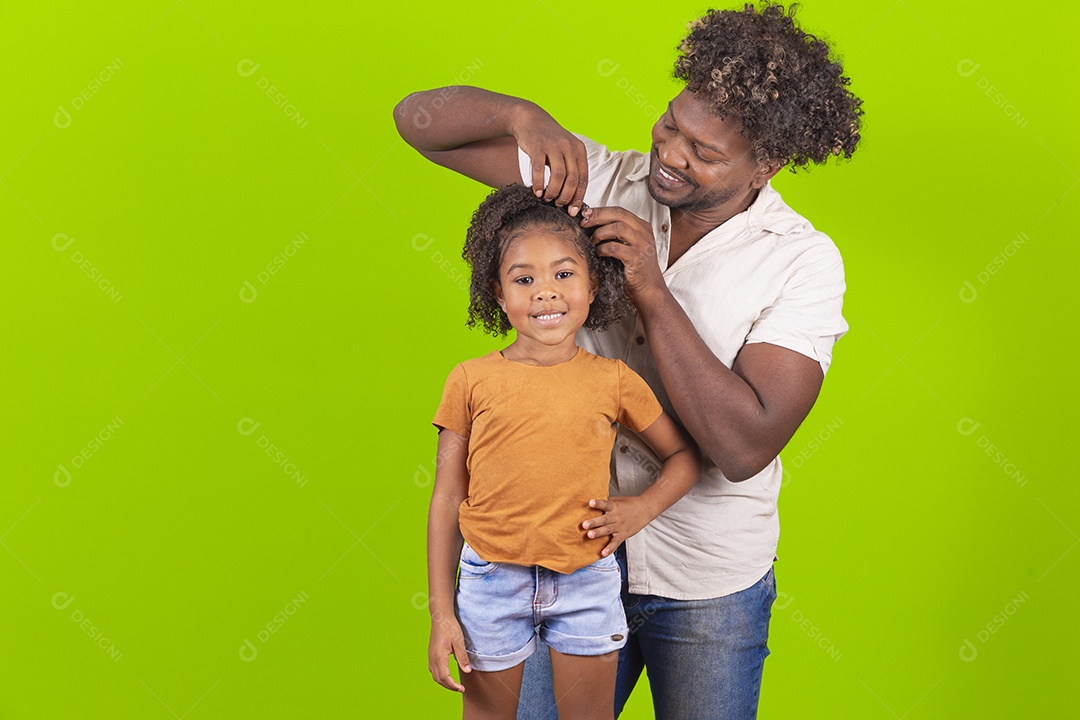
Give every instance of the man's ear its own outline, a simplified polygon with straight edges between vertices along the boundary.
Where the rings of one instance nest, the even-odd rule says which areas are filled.
[[[506,311],[506,305],[501,283],[496,280],[492,280],[492,287],[497,302],[504,312]]]
[[[771,161],[765,164],[759,164],[757,173],[754,177],[751,184],[754,189],[759,189],[782,169],[783,164],[778,161]]]

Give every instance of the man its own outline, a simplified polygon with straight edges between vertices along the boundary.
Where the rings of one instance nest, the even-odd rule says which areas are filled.
[[[473,88],[413,93],[394,112],[402,137],[428,159],[494,187],[521,181],[576,215],[584,203],[592,207],[581,215],[601,253],[621,259],[637,315],[603,333],[584,332],[579,344],[591,352],[621,359],[646,379],[666,409],[676,415],[698,443],[706,460],[702,476],[691,492],[620,548],[630,640],[620,654],[615,713],[619,714],[643,669],[647,669],[658,719],[755,717],[775,586],[772,569],[779,532],[777,501],[782,472],[778,455],[813,406],[831,360],[833,343],[848,330],[841,313],[844,284],[841,257],[831,241],[785,204],[768,182],[781,168],[823,163],[831,155],[851,157],[859,140],[861,101],[847,89],[849,81],[823,41],[803,32],[782,6],[767,3],[737,11],[711,11],[694,23],[680,47],[674,75],[687,83],[653,127],[650,153],[616,152],[567,131],[534,103]],[[650,483],[658,463],[638,437],[621,429],[615,445],[612,499],[599,507],[617,513],[621,494],[634,495]],[[527,664],[519,717],[554,717],[540,652]],[[443,102],[436,122],[414,122],[437,94]],[[594,522],[586,531],[606,535],[603,524]]]

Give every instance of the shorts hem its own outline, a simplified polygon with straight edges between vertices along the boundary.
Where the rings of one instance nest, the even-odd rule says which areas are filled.
[[[473,670],[484,672],[494,672],[509,669],[521,663],[536,651],[536,639],[535,634],[523,648],[507,655],[485,655],[467,651],[469,662]]]
[[[598,636],[584,637],[571,636],[543,627],[539,630],[543,641],[558,652],[565,655],[590,656],[597,656],[606,654],[620,649],[626,645],[629,628],[624,626],[621,630],[611,634]]]

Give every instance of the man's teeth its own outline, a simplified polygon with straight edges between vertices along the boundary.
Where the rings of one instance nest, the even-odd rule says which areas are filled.
[[[664,171],[662,166],[658,168],[660,173],[664,178],[673,182],[682,182],[679,178],[675,177]]]

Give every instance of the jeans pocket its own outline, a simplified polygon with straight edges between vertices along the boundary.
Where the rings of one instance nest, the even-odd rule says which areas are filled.
[[[463,578],[474,578],[486,576],[498,568],[499,563],[486,561],[479,557],[473,549],[465,542],[461,553],[459,566],[460,570],[460,576]]]

